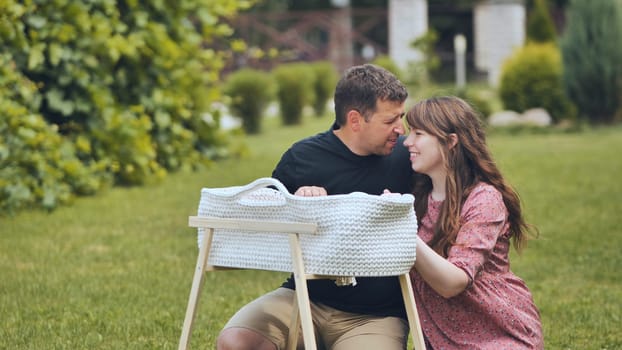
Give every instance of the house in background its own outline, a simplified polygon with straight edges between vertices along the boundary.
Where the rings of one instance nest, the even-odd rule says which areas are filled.
[[[277,50],[281,53],[280,60],[267,59],[250,55],[237,55],[234,67],[251,66],[267,68],[276,62],[330,60],[341,71],[349,66],[371,61],[379,55],[387,55],[402,68],[406,68],[410,62],[422,60],[423,56],[410,45],[413,41],[426,33],[430,27],[437,30],[434,23],[444,24],[437,45],[437,52],[444,67],[453,67],[453,35],[462,34],[467,38],[467,63],[477,76],[483,76],[493,86],[497,85],[502,64],[515,48],[522,46],[525,40],[526,8],[523,0],[475,0],[470,8],[459,8],[446,1],[439,5],[439,1],[417,0],[387,0],[387,7],[357,7],[349,0],[332,0],[329,9],[304,11],[250,12],[240,15],[232,25],[241,39],[263,52]]]
[[[496,86],[499,81],[501,67],[505,59],[509,57],[514,49],[524,45],[526,34],[526,10],[522,1],[514,0],[488,0],[478,2],[474,8],[474,60],[476,68],[481,71],[487,72],[489,84]]]

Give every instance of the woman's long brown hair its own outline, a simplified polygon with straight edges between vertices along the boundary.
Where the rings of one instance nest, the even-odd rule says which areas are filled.
[[[517,193],[507,184],[496,165],[486,144],[484,129],[478,114],[467,102],[457,97],[446,96],[427,99],[418,103],[408,111],[406,117],[409,127],[422,130],[438,139],[447,173],[446,184],[446,197],[442,205],[433,238],[428,244],[442,256],[447,257],[449,249],[455,242],[461,224],[460,217],[462,206],[475,185],[479,182],[485,182],[496,188],[501,194],[509,215],[509,229],[515,249],[520,252],[527,240],[527,233],[533,228],[525,222],[521,209],[520,199]],[[433,187],[430,178],[423,174],[418,174],[414,191],[415,199],[415,210],[418,220],[422,219],[427,212],[428,198]],[[450,147],[450,134],[457,134],[457,145]]]

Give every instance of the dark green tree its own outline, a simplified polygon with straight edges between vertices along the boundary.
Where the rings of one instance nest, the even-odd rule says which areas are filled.
[[[561,47],[564,67],[563,80],[567,94],[577,105],[580,115],[595,123],[607,123],[613,121],[616,113],[621,106],[622,94],[622,1],[617,0],[605,1],[583,0],[573,0],[569,8],[567,28],[561,42]]]

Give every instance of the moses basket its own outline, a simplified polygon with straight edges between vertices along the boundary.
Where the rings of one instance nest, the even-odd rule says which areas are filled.
[[[380,196],[356,192],[350,194],[315,197],[293,196],[278,180],[271,178],[260,178],[247,185],[221,188],[202,188],[197,216],[204,217],[314,223],[318,226],[315,235],[305,234],[299,236],[306,273],[335,276],[397,276],[408,272],[415,263],[417,222],[413,207],[414,197],[410,194],[396,194]],[[293,272],[288,235],[280,233],[262,233],[229,229],[215,229],[208,263],[215,266],[256,269],[289,272]],[[200,247],[206,228],[198,228],[198,242]]]

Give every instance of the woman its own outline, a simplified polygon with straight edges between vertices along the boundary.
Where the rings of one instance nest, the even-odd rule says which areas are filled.
[[[406,116],[410,132],[403,144],[409,149],[412,168],[420,175],[414,191],[416,212],[419,222],[417,256],[411,275],[420,318],[428,349],[543,349],[543,340],[539,312],[525,283],[510,271],[509,262],[510,239],[519,252],[525,242],[529,228],[522,216],[519,197],[505,181],[494,162],[486,145],[484,131],[477,113],[468,103],[456,97],[438,97],[422,101],[412,107]]]

